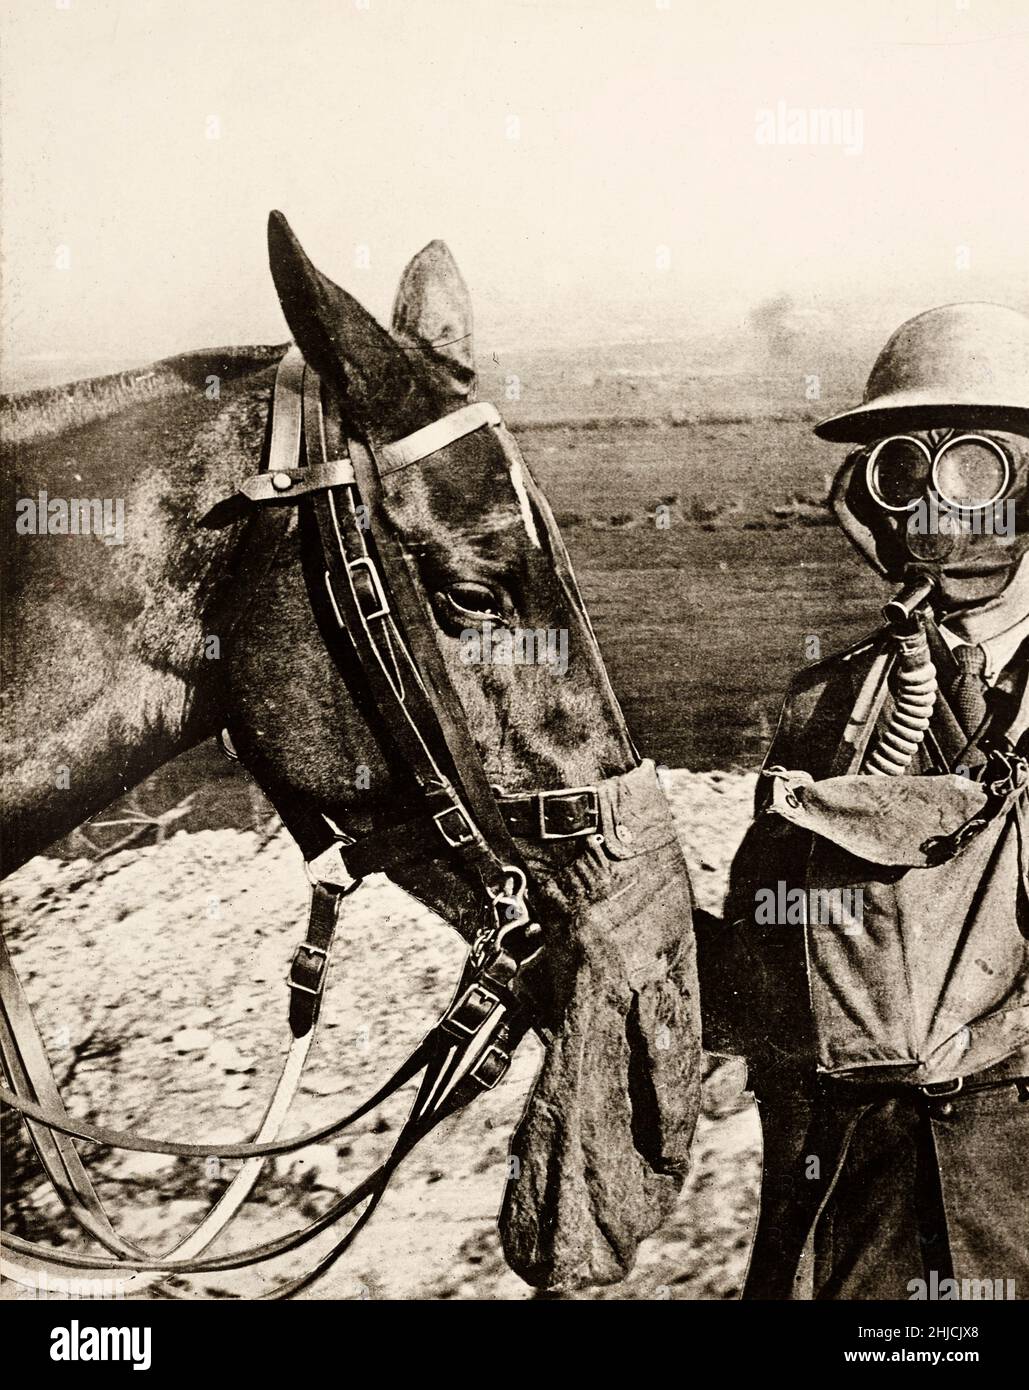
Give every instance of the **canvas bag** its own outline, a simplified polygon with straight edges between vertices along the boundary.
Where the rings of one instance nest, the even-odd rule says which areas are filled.
[[[550,947],[561,954],[564,988],[561,1023],[548,1040],[545,1060],[512,1144],[517,1174],[508,1184],[499,1223],[506,1261],[528,1283],[548,1287],[611,1283],[626,1277],[643,1238],[660,1227],[675,1207],[689,1164],[700,1094],[700,1024],[690,887],[674,824],[650,760],[622,776],[605,781],[599,789],[602,839],[592,839],[563,869],[551,870],[548,891],[576,913],[568,938]]]
[[[806,882],[809,903],[822,904],[811,892],[843,890],[840,901],[860,907],[855,922],[809,921],[804,925],[808,979],[819,1070],[835,1076],[926,1084],[955,1080],[1021,1055],[1029,1071],[1029,780],[989,808],[983,785],[959,775],[886,777],[842,776],[816,782],[805,772],[776,771],[770,811],[813,835]],[[977,828],[975,822],[988,809],[993,815]]]

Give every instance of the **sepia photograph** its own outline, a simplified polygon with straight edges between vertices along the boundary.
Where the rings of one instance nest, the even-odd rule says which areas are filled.
[[[283,1305],[263,1335],[299,1336],[301,1304],[568,1302],[669,1303],[756,1369],[795,1365],[799,1338],[820,1370],[854,1362],[1011,1364],[1029,1280],[1029,203],[1023,177],[1029,114],[1028,0],[784,0],[752,5],[650,0],[2,0],[0,8],[0,451],[2,462],[2,1305],[25,1323],[29,1364],[109,1362],[174,1372],[207,1305],[260,1336],[256,1302]]]

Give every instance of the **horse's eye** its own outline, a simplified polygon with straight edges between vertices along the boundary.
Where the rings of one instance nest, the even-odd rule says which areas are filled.
[[[451,607],[463,616],[481,620],[487,618],[501,621],[500,613],[501,605],[499,598],[490,588],[482,584],[468,581],[453,583],[445,590],[443,596]]]

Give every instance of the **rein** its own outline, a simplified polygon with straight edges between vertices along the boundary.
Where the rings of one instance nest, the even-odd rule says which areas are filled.
[[[31,1284],[41,1270],[122,1272],[128,1287],[146,1287],[137,1276],[211,1272],[253,1265],[297,1249],[365,1203],[366,1207],[344,1236],[308,1271],[261,1296],[287,1299],[320,1277],[346,1250],[371,1216],[401,1160],[441,1121],[502,1080],[518,1043],[533,1024],[533,999],[524,971],[544,950],[543,932],[529,907],[529,879],[514,837],[552,841],[602,835],[602,803],[615,795],[620,776],[589,786],[511,794],[491,785],[431,628],[413,564],[383,511],[381,479],[483,428],[496,432],[512,470],[521,466],[520,452],[493,405],[470,404],[393,443],[379,446],[343,435],[336,413],[323,411],[321,382],[294,346],[283,357],[276,376],[268,468],[243,482],[236,499],[242,507],[298,501],[311,508],[317,525],[325,596],[366,688],[388,731],[389,755],[412,777],[424,809],[412,818],[355,841],[301,807],[284,811],[284,821],[303,851],[312,889],[306,938],[296,949],[288,975],[290,1047],[264,1119],[250,1142],[232,1144],[161,1140],[71,1120],[64,1107],[31,1010],[5,947],[0,958],[0,1051],[10,1087],[0,1087],[0,1100],[22,1115],[42,1166],[69,1213],[109,1253],[86,1256],[4,1234],[5,1274]],[[284,1140],[277,1138],[313,1041],[340,904],[367,875],[418,853],[455,859],[481,901],[482,918],[451,1005],[403,1065],[361,1107],[324,1125]],[[222,1256],[202,1255],[246,1200],[268,1157],[287,1154],[342,1132],[422,1073],[412,1109],[385,1163],[315,1220],[275,1240]],[[240,1169],[198,1227],[166,1257],[152,1256],[116,1234],[72,1140],[142,1152],[244,1160]]]

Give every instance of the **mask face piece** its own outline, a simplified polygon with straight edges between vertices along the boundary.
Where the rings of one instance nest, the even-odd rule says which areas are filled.
[[[1014,472],[1012,460],[999,442],[987,435],[950,433],[934,453],[922,437],[915,434],[892,436],[878,442],[869,452],[866,467],[866,482],[873,500],[886,511],[910,511],[917,507],[921,496],[930,488],[944,505],[953,510],[983,509],[1005,498]]]
[[[981,509],[999,502],[1006,496],[1013,474],[1013,463],[998,441],[982,435],[959,435],[951,438],[937,455],[933,465],[933,485],[938,495],[952,507]]]
[[[887,435],[851,455],[838,474],[831,499],[836,516],[849,539],[880,573],[897,582],[916,573],[934,580],[937,607],[948,612],[986,602],[1002,594],[1029,545],[1029,519],[1025,515],[1029,501],[1029,437],[1002,432],[955,428],[942,430],[921,430]]]
[[[931,454],[921,440],[912,436],[895,436],[881,441],[869,452],[865,468],[866,484],[873,501],[885,511],[906,511],[914,507],[928,483],[932,468]]]

